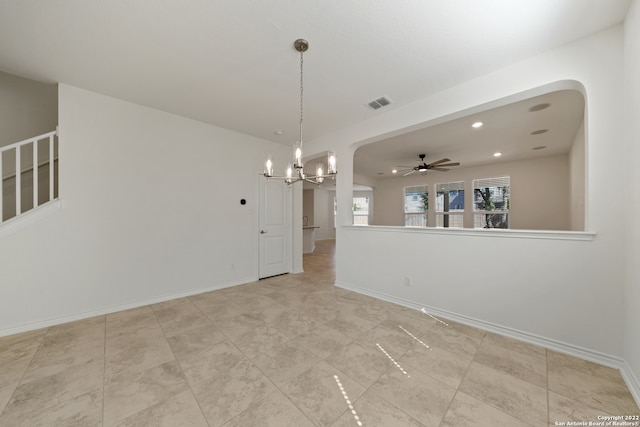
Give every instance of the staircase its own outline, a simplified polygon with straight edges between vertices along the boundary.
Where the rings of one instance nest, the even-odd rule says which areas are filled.
[[[24,217],[48,206],[58,200],[58,151],[57,130],[49,132],[17,143],[0,147],[0,175],[1,179],[0,192],[0,229],[13,223]]]

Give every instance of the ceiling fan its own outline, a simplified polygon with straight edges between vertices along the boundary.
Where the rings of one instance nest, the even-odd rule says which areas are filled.
[[[428,164],[424,162],[426,155],[424,154],[419,154],[421,164],[417,166],[413,167],[409,166],[398,166],[400,167],[411,168],[402,172],[406,172],[401,176],[407,176],[415,172],[419,172],[423,173],[429,170],[441,171],[445,172],[449,170],[448,168],[454,166],[458,166],[461,164],[459,162],[447,163],[452,161],[448,158],[444,158],[434,162]]]

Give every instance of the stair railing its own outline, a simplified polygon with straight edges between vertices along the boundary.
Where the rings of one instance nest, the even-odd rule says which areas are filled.
[[[0,224],[18,218],[26,212],[33,210],[57,198],[55,180],[55,163],[56,159],[54,155],[56,146],[57,129],[55,130],[23,141],[0,147]],[[6,219],[4,213],[5,193],[5,183],[15,178],[15,216],[8,215]],[[23,211],[23,191],[30,188],[23,188],[23,174],[29,173],[31,170],[33,174],[32,182],[33,200],[33,207]],[[43,202],[39,200],[39,168],[48,165],[48,195]],[[5,156],[9,155],[14,150],[15,167],[5,175],[3,168],[9,169],[6,164],[10,165],[11,161],[5,161]],[[23,152],[30,144],[33,158],[30,166],[23,161]],[[42,156],[40,151],[48,152],[48,156]],[[48,142],[41,144],[39,142],[48,138]],[[44,150],[41,148],[49,148]],[[39,158],[46,157],[46,159]]]

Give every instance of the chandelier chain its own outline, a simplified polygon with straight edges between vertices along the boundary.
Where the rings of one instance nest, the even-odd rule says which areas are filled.
[[[303,114],[303,60],[303,50],[301,50],[300,53],[300,110],[299,133],[299,139],[301,145],[302,143],[302,136]]]

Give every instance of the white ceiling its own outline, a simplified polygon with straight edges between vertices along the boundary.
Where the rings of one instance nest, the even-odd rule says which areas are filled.
[[[559,154],[568,152],[582,123],[584,115],[584,97],[579,91],[563,90],[545,94],[422,129],[403,134],[360,147],[354,154],[354,173],[375,178],[397,178],[403,176],[403,171],[419,164],[419,154],[426,154],[425,162],[429,163],[445,158],[461,163],[459,168]],[[549,103],[549,107],[538,111],[530,111],[531,107]],[[473,129],[471,125],[476,122],[483,122],[483,127]],[[395,176],[391,171],[395,168],[400,171]],[[429,174],[438,174],[443,172],[430,170]],[[496,152],[502,153],[500,157],[493,157]]]
[[[0,0],[0,70],[41,81],[65,83],[288,145],[297,138],[299,55],[291,48],[294,40],[302,37],[310,41],[310,49],[305,55],[305,122],[304,137],[307,141],[385,112],[368,109],[366,103],[385,94],[395,102],[388,109],[400,107],[459,83],[622,22],[631,0],[375,0],[278,0],[260,1],[238,0]],[[277,128],[285,131],[280,137],[273,133]]]

